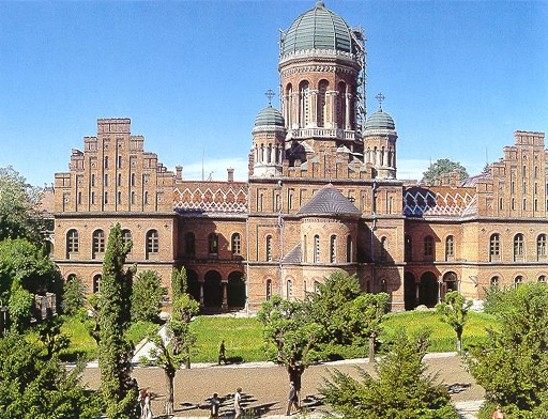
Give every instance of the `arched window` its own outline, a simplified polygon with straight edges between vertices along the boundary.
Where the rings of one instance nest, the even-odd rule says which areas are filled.
[[[125,229],[123,230],[122,231],[122,239],[124,246],[125,246],[132,241],[132,234],[130,230],[126,229]]]
[[[540,234],[537,238],[537,260],[544,259],[546,258],[546,234]]]
[[[541,283],[546,283],[546,276],[544,275],[540,275],[538,278],[538,282]]]
[[[326,94],[328,87],[328,82],[325,80],[321,80],[318,86],[317,105],[317,124],[319,128],[325,126],[327,113],[327,105]]]
[[[500,281],[499,277],[497,276],[493,276],[490,280],[490,286],[493,288],[498,288]]]
[[[333,234],[330,238],[330,263],[336,263],[336,249],[337,245],[336,240],[336,236],[334,235]]]
[[[96,230],[93,232],[92,241],[92,258],[95,259],[98,252],[99,253],[104,253],[105,249],[105,236],[104,231],[99,229],[100,230]]]
[[[148,259],[150,254],[154,254],[158,253],[159,249],[159,236],[157,230],[149,230],[146,235],[146,258]]]
[[[117,204],[121,204],[122,202],[122,195],[121,191],[118,191],[117,194]]]
[[[92,280],[92,287],[93,293],[100,293],[101,291],[101,289],[102,275],[98,274],[94,276]]]
[[[272,297],[272,281],[271,279],[267,279],[266,284],[266,301],[270,300]]]
[[[117,166],[118,168],[122,168],[122,157],[123,156],[119,155],[117,161]]]
[[[424,239],[424,256],[428,257],[432,257],[434,252],[434,241],[432,237],[433,236],[426,236]]]
[[[454,236],[450,235],[446,237],[445,252],[445,257],[446,261],[453,260],[454,258]]]
[[[290,299],[293,297],[293,287],[292,280],[290,279],[288,280],[287,281],[287,298]]]
[[[315,263],[319,263],[320,259],[320,239],[319,235],[315,235],[314,238],[314,247],[313,262]]]
[[[349,234],[347,237],[347,249],[346,247],[347,253],[347,262],[350,263],[352,262],[353,248],[352,242],[352,238]]]
[[[104,204],[108,204],[108,192],[105,191],[104,194]]]
[[[320,292],[320,282],[318,281],[314,281],[314,293],[319,294]]]
[[[522,259],[524,254],[524,239],[523,234],[519,233],[514,236],[514,260]]]
[[[135,199],[136,195],[134,191],[132,191],[131,194],[131,204],[135,205],[133,204],[135,204]]]
[[[273,260],[272,238],[272,237],[273,236],[269,235],[267,237],[266,235],[265,246],[265,257],[266,261],[270,261],[269,262]]]
[[[208,237],[208,246],[209,254],[212,255],[217,255],[218,253],[218,244],[219,246],[218,239],[218,235],[215,233],[210,233]]]
[[[411,236],[407,235],[405,237],[405,261],[411,261],[412,259],[412,240]]]
[[[108,156],[105,156],[104,159],[104,168],[107,169],[108,169],[109,165]]]
[[[117,179],[117,185],[119,188],[122,184],[122,175],[120,174],[118,174]]]
[[[500,258],[500,235],[497,233],[491,235],[490,240],[490,245],[489,249],[490,261],[497,260],[501,259]]]
[[[109,178],[107,173],[106,175],[105,173],[104,178],[104,186],[107,187],[108,185]]]
[[[231,238],[231,246],[232,254],[235,255],[241,255],[241,235],[238,233],[234,233]]]
[[[309,85],[308,81],[302,81],[299,86],[300,96],[299,94],[300,102],[299,111],[300,113],[299,118],[300,126],[305,127],[308,123],[310,119],[309,96]]]
[[[78,231],[74,229],[72,229],[67,232],[66,240],[66,244],[67,258],[69,258],[68,254],[78,252],[79,246],[79,240]]]
[[[517,275],[519,276],[516,276],[514,282],[515,288],[518,288],[521,284],[522,286],[523,281],[523,277],[521,275]]]
[[[131,186],[135,186],[136,184],[136,177],[135,173],[132,173],[131,176]]]
[[[187,232],[185,235],[185,251],[186,255],[190,257],[194,257],[195,253],[195,236],[193,232]]]
[[[382,237],[380,241],[380,261],[382,262],[386,262],[387,260],[387,250],[386,252],[387,239],[386,237]]]
[[[338,128],[345,128],[345,122],[347,109],[346,108],[346,96],[347,90],[345,82],[340,82],[337,87],[336,108],[336,120]]]
[[[91,186],[94,187],[95,185],[95,174],[91,174]]]
[[[144,204],[148,204],[149,202],[149,196],[148,191],[145,191],[144,194]]]
[[[386,279],[381,279],[380,286],[380,291],[383,292],[387,292],[387,283]]]
[[[304,235],[303,242],[303,262],[306,263],[307,263],[308,258],[307,251],[307,235]]]

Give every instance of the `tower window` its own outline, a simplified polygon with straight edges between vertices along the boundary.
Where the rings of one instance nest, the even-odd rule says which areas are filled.
[[[319,263],[320,259],[320,239],[319,235],[315,235],[314,238],[314,251],[313,258],[314,256],[313,262],[315,263]]]
[[[336,236],[334,235],[332,235],[330,239],[330,263],[336,263],[336,247],[337,245],[336,240]]]

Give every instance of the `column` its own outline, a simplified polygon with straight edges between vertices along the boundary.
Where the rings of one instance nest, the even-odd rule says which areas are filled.
[[[227,293],[227,289],[228,283],[227,281],[223,281],[221,282],[222,288],[222,304],[221,308],[223,309],[227,309],[228,308]]]
[[[351,129],[350,120],[350,104],[351,94],[347,94],[349,93],[345,94],[345,128],[346,130],[350,130]]]
[[[292,126],[291,124],[290,128],[298,128],[300,124],[300,99],[299,101],[300,96],[298,90],[297,92],[293,92],[291,95],[291,120]]]
[[[199,281],[200,293],[200,307],[204,308],[204,281]]]
[[[318,126],[318,91],[316,90],[309,90],[310,100],[309,117],[310,115],[309,122],[309,126],[316,127]]]
[[[391,164],[390,163],[389,156],[389,152],[387,148],[385,148],[384,151],[384,166],[388,166],[388,168]]]

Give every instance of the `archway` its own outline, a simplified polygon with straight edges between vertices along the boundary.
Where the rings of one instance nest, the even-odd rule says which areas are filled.
[[[439,289],[439,285],[435,275],[431,272],[425,272],[421,277],[419,288],[419,303],[427,306],[428,307],[434,307],[438,302]]]
[[[190,269],[186,271],[187,273],[188,292],[196,301],[200,302],[200,285],[198,277],[198,274],[193,270]]]
[[[204,293],[204,307],[221,307],[222,303],[222,292],[221,275],[216,271],[210,271],[205,274]]]
[[[417,289],[414,276],[411,272],[406,272],[404,276],[404,296],[405,310],[412,310],[416,307],[417,303],[417,292],[416,294]]]
[[[231,308],[241,308],[245,307],[246,295],[245,283],[242,272],[235,271],[230,273],[228,277],[228,285],[227,294],[228,306]]]
[[[452,272],[448,272],[444,274],[443,279],[443,286],[441,296],[441,298],[445,298],[444,297],[447,292],[455,291],[458,291],[458,279],[456,273]]]

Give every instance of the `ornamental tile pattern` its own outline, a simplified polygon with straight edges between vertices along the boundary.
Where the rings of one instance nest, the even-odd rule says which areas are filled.
[[[200,185],[181,185],[174,190],[173,195],[173,208],[178,212],[195,212],[218,213],[247,213],[247,184],[220,184],[210,186],[202,184]]]
[[[460,217],[473,215],[477,212],[476,207],[476,202],[475,189],[462,187],[458,188],[446,187],[427,187],[416,186],[405,189],[404,193],[404,206],[403,211],[404,215],[413,217],[430,216],[456,216]]]

